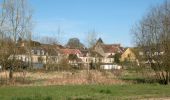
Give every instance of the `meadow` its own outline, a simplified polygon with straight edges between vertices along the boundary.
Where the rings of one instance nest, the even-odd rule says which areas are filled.
[[[114,71],[91,71],[88,75],[86,71],[79,70],[81,71],[72,72],[68,71],[69,72],[60,72],[54,71],[50,72],[39,71],[31,72],[27,72],[25,77],[23,81],[22,74],[23,73],[16,73],[15,71],[15,82],[12,84],[8,82],[6,83],[8,84],[1,84],[5,81],[1,79],[0,91],[0,100],[130,100],[134,100],[138,99],[143,100],[148,99],[155,100],[155,98],[159,98],[168,99],[170,98],[170,85],[162,85],[158,83],[153,81],[153,82],[143,76],[143,74],[139,73],[133,69],[134,70],[121,70],[113,72]],[[4,72],[1,72],[1,78],[4,76]],[[148,74],[146,73],[145,73],[146,76]]]
[[[170,97],[170,85],[164,86],[166,85],[152,84],[142,84],[114,85],[97,85],[93,84],[95,85],[67,85],[47,86],[26,86],[22,87],[18,86],[8,86],[0,87],[0,100],[114,100],[139,99],[158,98],[168,98],[169,95]]]

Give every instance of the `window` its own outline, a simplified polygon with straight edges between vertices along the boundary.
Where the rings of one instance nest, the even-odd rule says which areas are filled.
[[[40,50],[37,50],[37,55],[40,55]]]
[[[128,58],[132,57],[131,56],[131,54],[128,54]]]
[[[23,57],[21,57],[21,61],[25,60],[23,58]]]
[[[42,49],[41,54],[44,55],[44,50],[43,51]]]
[[[32,51],[31,49],[31,54],[35,54],[33,49]]]
[[[28,62],[28,58],[25,57],[25,61]]]

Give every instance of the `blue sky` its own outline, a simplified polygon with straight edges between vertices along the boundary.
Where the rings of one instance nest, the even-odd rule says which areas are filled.
[[[165,0],[29,0],[32,7],[34,11],[33,16],[34,23],[35,23],[33,32],[35,36],[51,36],[55,37],[58,32],[59,26],[61,34],[59,39],[62,43],[66,43],[68,39],[72,37],[76,37],[80,39],[82,41],[81,42],[85,43],[87,35],[88,32],[94,30],[99,34],[98,36],[102,38],[105,43],[109,44],[116,43],[120,43],[124,46],[133,46],[132,39],[132,37],[130,33],[130,30],[134,24],[140,20],[146,13],[151,5],[152,6],[162,3]]]

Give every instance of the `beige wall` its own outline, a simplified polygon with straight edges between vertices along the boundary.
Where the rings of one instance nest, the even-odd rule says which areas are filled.
[[[114,62],[114,58],[102,58],[102,63],[113,63]]]
[[[38,58],[41,57],[43,61],[42,61],[45,65],[46,63],[46,56],[42,56],[32,55],[32,62],[34,63],[38,63],[38,61],[39,63]]]
[[[131,61],[135,61],[136,59],[136,57],[132,50],[129,48],[121,55],[121,61],[130,60]]]
[[[94,49],[94,50],[103,56],[105,56],[105,54],[100,44],[97,44]]]

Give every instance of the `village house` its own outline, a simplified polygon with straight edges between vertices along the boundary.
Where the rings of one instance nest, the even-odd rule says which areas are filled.
[[[96,52],[103,56],[101,60],[101,64],[102,68],[111,69],[113,67],[114,68],[115,67],[114,64],[114,56],[117,52],[118,53],[122,54],[124,49],[122,48],[120,44],[104,44],[104,43],[100,37],[99,39],[95,45],[94,45],[92,49]]]
[[[137,60],[136,54],[134,49],[132,48],[128,48],[122,53],[120,61],[121,59],[122,62],[127,61],[132,61],[132,62]]]
[[[99,39],[95,45],[94,44],[93,50],[97,52],[103,56],[104,58],[103,57],[102,62],[107,63],[113,63],[114,61],[114,60],[113,56],[117,53],[123,53],[123,48],[119,45],[121,44],[104,44],[101,38],[99,38]]]
[[[121,62],[131,62],[135,63],[139,66],[141,64],[146,64],[155,63],[155,58],[160,57],[164,54],[163,50],[159,49],[161,50],[153,50],[155,49],[150,50],[150,48],[145,47],[145,50],[144,50],[137,48],[128,48],[125,50],[126,51],[122,53],[121,57],[120,61],[121,59]]]
[[[66,48],[60,45],[54,44],[42,44],[38,42],[34,41],[29,42],[27,41],[21,41],[23,40],[18,41],[17,46],[19,53],[15,55],[16,58],[24,62],[31,63],[31,67],[32,66],[35,68],[40,68],[54,64],[59,64],[59,62],[63,59],[67,59],[69,64],[72,66],[77,67],[83,66],[93,68],[100,66],[100,68],[107,69],[112,69],[116,68],[114,62],[114,55],[117,53],[123,53],[123,48],[119,45],[121,44],[104,44],[101,38],[97,41],[97,43],[92,47],[94,48],[86,49],[76,49]]]
[[[60,45],[55,44],[49,45],[51,44],[42,44],[42,48],[47,52],[46,55],[47,59],[46,57],[47,63],[50,63],[54,64],[59,63],[59,62],[62,58],[62,54],[60,50],[61,49],[65,48],[64,47]]]
[[[64,49],[60,49],[60,51],[62,55],[65,59],[68,59],[68,63],[73,66],[76,67],[78,67],[83,63],[81,58],[79,57],[82,57],[82,54],[80,50],[78,49],[72,49],[66,48]]]
[[[15,51],[15,55],[11,54],[8,59],[12,59],[10,60],[14,59],[18,59],[16,60],[24,62],[24,66],[29,66],[29,62],[32,61],[29,59],[31,59],[28,52],[27,53],[27,49],[24,47],[17,47]]]
[[[29,42],[27,41],[20,41],[22,40],[18,41],[17,46],[17,53],[14,55],[16,59],[17,59],[26,63],[29,63],[29,66],[32,66],[34,68],[41,68],[45,66],[47,66],[47,64],[57,64],[59,62],[60,58],[62,58],[60,54],[61,54],[59,49],[64,47],[60,46],[62,45],[51,44],[53,45],[49,44],[42,44],[38,42],[34,41]],[[8,58],[11,59],[12,59],[13,55],[12,55]]]
[[[91,50],[88,50],[89,51],[83,52],[83,56],[80,57],[82,59],[84,66],[88,67],[93,68],[93,69],[97,67],[97,64],[101,63],[101,60],[102,60],[103,56],[101,55],[98,52],[92,51]],[[92,64],[94,64],[92,65]],[[94,66],[93,66],[94,65]]]

